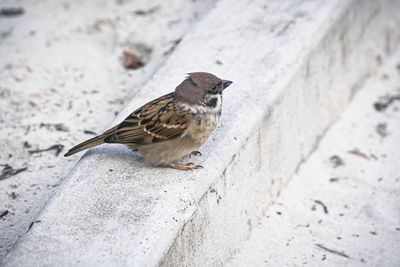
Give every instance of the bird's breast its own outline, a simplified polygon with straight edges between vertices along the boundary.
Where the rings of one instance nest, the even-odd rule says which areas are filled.
[[[198,114],[194,116],[189,126],[185,132],[182,137],[190,137],[196,143],[200,145],[202,145],[208,138],[218,125],[220,119],[220,115],[216,113],[206,114],[208,113],[204,113],[202,114]]]

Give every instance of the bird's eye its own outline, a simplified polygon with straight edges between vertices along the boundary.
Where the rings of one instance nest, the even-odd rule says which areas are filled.
[[[215,85],[211,87],[212,92],[213,91],[216,91],[218,89],[217,85]]]

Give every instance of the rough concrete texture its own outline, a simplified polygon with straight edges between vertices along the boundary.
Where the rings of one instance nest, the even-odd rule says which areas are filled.
[[[155,2],[138,0],[130,1],[66,1],[31,0],[27,1],[1,1],[0,8],[13,7],[24,7],[25,13],[15,17],[0,17],[0,164],[7,164],[16,169],[27,166],[27,170],[0,182],[0,213],[8,211],[8,215],[0,218],[0,259],[20,236],[26,233],[30,225],[57,187],[67,175],[79,157],[70,158],[56,157],[55,150],[31,155],[27,151],[51,147],[56,144],[62,144],[67,148],[93,136],[83,131],[87,130],[97,133],[102,132],[123,106],[149,78],[154,72],[169,56],[184,34],[212,5],[212,1],[192,2],[181,0]],[[145,66],[136,70],[126,70],[123,66],[122,56],[124,51],[134,52],[144,60]]]
[[[206,167],[190,173],[150,166],[133,153],[121,146],[105,146],[90,150],[71,172],[57,194],[43,211],[29,232],[7,256],[2,263],[7,266],[21,266],[34,263],[41,265],[178,265],[199,265],[222,264],[232,256],[243,241],[247,239],[265,211],[318,141],[318,137],[335,120],[368,75],[372,73],[380,62],[398,43],[399,19],[396,12],[400,10],[399,3],[386,1],[278,1],[235,1],[221,0],[187,34],[171,56],[139,91],[114,122],[118,122],[139,105],[173,89],[181,80],[184,72],[205,70],[236,82],[226,92],[222,122],[213,136],[201,149],[204,157],[189,159]]]
[[[289,183],[275,202],[254,226],[250,237],[237,249],[238,253],[229,260],[227,266],[398,266],[400,262],[400,174],[399,170],[400,154],[400,99],[393,102],[386,108],[379,111],[374,108],[375,103],[384,103],[392,96],[400,97],[400,49],[381,70],[366,82],[361,91],[335,125],[331,127],[316,150]],[[333,157],[341,158],[342,164]]]

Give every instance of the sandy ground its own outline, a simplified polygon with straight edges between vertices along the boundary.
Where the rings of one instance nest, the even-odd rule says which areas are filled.
[[[237,255],[231,259],[228,266],[399,266],[400,260],[400,130],[400,50],[398,50],[376,74],[370,78],[356,95],[349,107],[341,116],[340,120],[330,128],[316,150],[284,189],[276,201],[268,210],[258,224],[254,223],[252,235],[237,251]]]
[[[29,228],[35,217],[82,154],[68,158],[61,157],[68,148],[103,131],[123,106],[152,75],[179,43],[182,36],[212,5],[214,1],[186,1],[182,0],[164,1],[127,0],[106,1],[82,1],[23,0],[19,1],[1,1],[0,8],[23,7],[23,13],[15,16],[0,15],[0,162],[0,221],[0,258],[4,256],[9,249]],[[145,63],[143,67],[133,70],[128,70],[123,67],[123,51],[132,52],[140,57]],[[44,149],[55,146],[61,150],[57,156],[57,149],[38,153],[30,154],[31,150]],[[18,174],[9,176],[7,173],[22,169]]]

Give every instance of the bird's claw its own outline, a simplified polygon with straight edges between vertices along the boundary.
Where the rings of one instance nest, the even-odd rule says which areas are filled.
[[[192,151],[191,154],[192,155],[198,156],[196,155],[202,156],[202,153],[199,151]]]
[[[175,169],[182,170],[190,170],[202,168],[204,167],[200,165],[195,165],[192,163],[181,164],[177,163],[170,163],[168,166]]]

